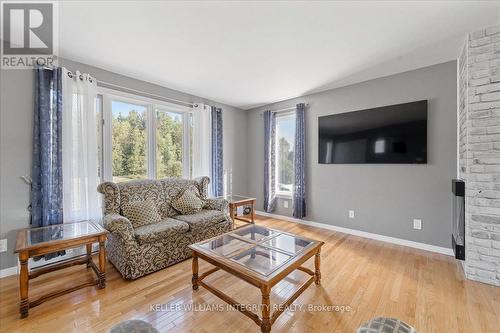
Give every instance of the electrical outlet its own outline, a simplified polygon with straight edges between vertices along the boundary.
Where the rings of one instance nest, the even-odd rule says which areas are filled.
[[[284,200],[283,202],[283,206],[284,208],[288,208],[289,207],[289,203],[288,200]]]
[[[349,210],[349,217],[350,219],[354,219],[355,216],[354,211],[355,210]]]
[[[7,239],[1,239],[0,242],[0,252],[6,252],[7,250]]]
[[[420,219],[413,219],[413,229],[418,230],[422,230],[422,220]]]

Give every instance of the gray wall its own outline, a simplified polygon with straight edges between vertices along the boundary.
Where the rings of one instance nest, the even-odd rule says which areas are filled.
[[[456,176],[457,141],[456,122],[457,103],[456,62],[452,61],[420,69],[285,101],[250,110],[248,116],[248,195],[257,197],[257,208],[262,211],[263,185],[263,119],[260,113],[266,109],[278,109],[294,105],[299,102],[307,102],[309,106],[306,111],[307,152],[306,183],[308,214],[305,219],[317,222],[451,248],[451,211],[450,180]],[[317,126],[318,116],[351,111],[418,100],[427,99],[429,108],[428,125],[428,165],[412,165],[382,164],[378,165],[354,164],[321,165],[317,163]],[[288,209],[283,208],[283,200],[279,200],[275,213],[291,216],[291,202]],[[412,230],[413,218],[422,218],[423,230]],[[348,210],[355,210],[355,219],[348,219]]]
[[[23,175],[29,175],[31,171],[32,133],[34,85],[34,76],[31,70],[7,70],[1,69],[0,74],[0,185],[0,238],[8,238],[8,251],[0,254],[0,270],[17,265],[16,256],[12,254],[15,241],[16,229],[29,227],[29,216],[26,208],[29,203],[29,189],[19,177]],[[224,168],[233,168],[233,188],[235,192],[242,193],[246,192],[246,137],[247,133],[246,120],[246,111],[187,94],[83,64],[62,59],[59,64],[69,69],[89,73],[99,80],[142,91],[167,97],[194,102],[202,102],[224,108]]]
[[[16,257],[12,254],[15,243],[15,229],[27,227],[29,222],[27,208],[29,201],[29,187],[18,177],[31,174],[32,133],[33,113],[34,83],[33,72],[25,70],[1,70],[0,76],[0,238],[8,238],[8,251],[0,254],[0,269],[17,265]]]

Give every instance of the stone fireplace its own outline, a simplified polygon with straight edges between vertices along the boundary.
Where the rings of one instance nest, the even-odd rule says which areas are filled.
[[[465,181],[465,254],[464,268],[467,278],[494,285],[500,286],[500,25],[473,32],[468,35],[458,61],[458,95],[459,177]]]

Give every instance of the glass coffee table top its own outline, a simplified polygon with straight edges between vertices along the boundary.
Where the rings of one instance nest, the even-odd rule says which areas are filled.
[[[256,225],[250,225],[238,229],[210,240],[194,244],[193,247],[197,247],[206,250],[215,255],[222,257],[240,265],[261,275],[267,276],[287,262],[300,254],[305,249],[314,244],[315,241],[311,240],[295,235],[271,229]]]
[[[222,256],[229,256],[235,253],[240,251],[245,248],[249,248],[253,246],[253,244],[243,240],[233,237],[229,235],[225,235],[201,244],[200,247],[208,249]]]
[[[102,231],[94,223],[87,221],[81,222],[59,224],[45,227],[27,229],[26,240],[26,244],[29,246],[51,241],[71,239],[94,234]]]
[[[292,258],[292,255],[287,254],[270,248],[257,245],[247,250],[242,253],[238,254],[231,258],[233,260],[244,266],[261,274],[267,275],[286,262]]]
[[[255,241],[259,241],[270,236],[279,234],[278,233],[278,232],[274,230],[263,227],[257,226],[258,225],[253,225],[249,227],[240,228],[234,231],[235,235],[243,237],[243,238]]]
[[[268,240],[263,243],[263,245],[271,247],[280,249],[293,254],[301,252],[304,249],[311,243],[311,241],[289,235],[290,234],[280,234]]]

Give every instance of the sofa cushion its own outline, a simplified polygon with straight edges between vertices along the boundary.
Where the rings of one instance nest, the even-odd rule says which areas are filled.
[[[187,188],[187,189],[183,191],[181,195],[172,201],[172,206],[179,212],[184,215],[194,214],[200,211],[204,205],[203,201],[199,197],[199,193],[197,193],[193,190],[191,188]]]
[[[154,180],[132,180],[116,184],[119,190],[120,194],[120,206],[129,202],[142,201],[148,199],[154,202],[158,207],[165,199],[164,191],[162,185],[158,181]]]
[[[187,215],[179,215],[175,216],[175,219],[188,223],[190,227],[191,231],[196,231],[200,229],[204,229],[209,228],[227,219],[225,215],[222,211],[216,210],[208,210],[204,209],[199,212],[193,214]]]
[[[134,228],[140,227],[146,225],[157,223],[161,221],[161,218],[157,210],[156,206],[154,202],[148,199],[149,200],[130,202],[122,205],[122,215],[130,220]]]
[[[175,240],[178,235],[189,231],[189,226],[187,223],[177,220],[171,218],[167,218],[157,223],[143,226],[135,228],[135,236],[139,244],[154,242],[169,239]]]

